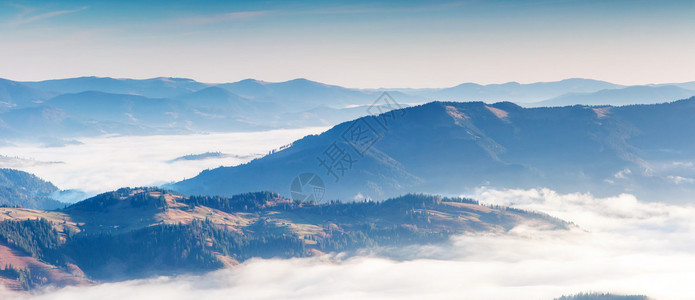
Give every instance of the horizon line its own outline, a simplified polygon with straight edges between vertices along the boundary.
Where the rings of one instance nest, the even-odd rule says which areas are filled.
[[[396,89],[444,89],[451,88],[466,84],[474,84],[482,86],[514,84],[526,85],[544,83],[560,82],[570,80],[588,80],[609,83],[623,87],[680,84],[695,82],[695,79],[693,80],[670,82],[655,82],[632,84],[617,83],[612,81],[583,77],[570,77],[559,79],[544,81],[519,81],[491,82],[485,83],[470,81],[466,81],[455,85],[434,87],[349,87],[349,86],[315,80],[304,77],[295,77],[290,79],[278,81],[270,81],[248,77],[246,78],[232,81],[216,82],[201,81],[191,77],[164,76],[146,77],[129,77],[111,76],[89,75],[81,75],[83,76],[66,77],[34,80],[20,80],[10,79],[6,77],[0,77],[0,79],[21,83],[33,83],[60,80],[65,80],[85,78],[113,79],[118,80],[141,80],[166,79],[189,80],[200,83],[210,85],[218,85],[234,83],[251,80],[261,83],[268,84],[274,84],[302,80],[326,85],[358,90],[373,90]]]

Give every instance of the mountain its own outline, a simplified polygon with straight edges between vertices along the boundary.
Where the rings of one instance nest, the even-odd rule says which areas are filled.
[[[351,119],[368,114],[367,107],[338,108],[318,107],[303,111],[287,112],[278,104],[239,96],[219,87],[209,87],[198,91],[171,98],[150,98],[136,95],[118,94],[90,91],[73,94],[63,94],[44,101],[31,107],[11,109],[0,114],[0,138],[10,139],[39,140],[49,138],[57,139],[108,134],[141,135],[156,134],[173,134],[216,131],[221,132],[319,126],[324,126]]]
[[[571,296],[564,296],[554,299],[557,300],[648,300],[652,299],[643,295],[619,295],[607,293],[581,293]]]
[[[270,87],[272,83],[254,79],[247,79],[236,82],[230,83],[225,83],[217,85],[217,86],[234,93],[243,97],[250,98],[257,98],[268,97],[272,92]]]
[[[666,85],[672,85],[677,86],[681,88],[691,90],[695,90],[695,81],[691,81],[691,82],[678,83],[668,84]]]
[[[62,94],[25,108],[12,109],[0,114],[0,137],[9,139],[46,138],[67,138],[105,134],[143,135],[154,134],[174,134],[196,132],[217,131],[221,132],[321,126],[333,124],[369,114],[367,106],[358,106],[347,108],[332,108],[317,104],[329,98],[316,99],[316,106],[297,100],[301,95],[286,91],[287,95],[276,98],[251,98],[239,96],[219,86],[211,86],[190,93],[186,93],[170,98],[151,98],[138,95],[109,93],[97,91],[90,91]],[[379,95],[363,94],[345,89],[349,93],[356,93],[362,96],[364,101],[370,104],[377,99]],[[282,95],[293,83],[283,83],[275,87],[277,93]],[[316,83],[308,83],[309,90],[323,85]],[[295,109],[286,110],[287,105],[295,106]],[[306,93],[314,95],[312,90]]]
[[[182,78],[169,78],[163,77],[139,80],[135,79],[118,79],[106,77],[81,77],[74,78],[50,80],[34,82],[23,82],[24,85],[37,89],[63,94],[74,94],[89,91],[95,91],[113,94],[123,94],[138,95],[150,98],[167,98],[193,92],[209,86],[207,85],[190,79]]]
[[[523,102],[535,102],[546,99],[556,97],[568,93],[595,92],[601,90],[618,88],[621,86],[607,82],[589,79],[574,78],[551,82],[542,82],[527,84],[522,84],[515,82],[510,82],[502,84],[495,84],[483,85],[472,83],[465,83],[454,87],[442,89],[426,89],[405,91],[426,97],[429,101],[476,101],[495,102],[500,101]]]
[[[690,97],[695,95],[695,90],[689,90],[679,87],[671,85],[663,86],[635,86],[618,89],[607,89],[592,93],[571,93],[547,100],[531,104],[531,106],[560,106],[580,104],[587,105],[616,105],[645,104],[662,103]]]
[[[11,139],[33,139],[56,138],[62,136],[87,136],[101,134],[107,131],[112,131],[116,129],[102,122],[88,122],[81,120],[69,115],[65,110],[53,107],[40,106],[19,109],[15,109],[0,114],[0,137]]]
[[[92,91],[75,94],[64,94],[43,102],[45,106],[61,109],[74,118],[91,123],[96,122],[114,125],[113,129],[105,130],[110,133],[116,132],[130,134],[160,134],[185,133],[199,131],[240,131],[252,129],[258,130],[268,128],[254,116],[268,106],[264,103],[255,103],[216,87],[210,87],[190,94],[186,94],[175,98],[149,98],[135,95],[113,94]],[[272,115],[272,110],[267,112]]]
[[[671,83],[651,84],[645,85],[648,86],[658,87],[663,86],[674,86],[689,90],[695,90],[695,81],[689,81],[691,82]]]
[[[302,257],[331,252],[344,252],[349,255],[355,250],[374,247],[398,247],[408,245],[446,242],[451,235],[469,232],[504,233],[520,224],[531,221],[550,230],[568,230],[572,225],[544,214],[497,206],[484,206],[471,199],[421,195],[407,195],[380,202],[338,203],[321,204],[293,201],[271,192],[257,192],[226,197],[189,197],[156,188],[126,188],[99,195],[54,212],[0,207],[0,245],[28,253],[33,258],[51,265],[52,269],[84,279],[105,281],[122,280],[162,275],[202,272],[237,264],[251,258]],[[24,286],[33,287],[52,283],[29,278]],[[0,265],[7,265],[15,256],[0,256]]]
[[[279,105],[272,103],[244,97],[235,94],[227,90],[217,86],[213,86],[192,93],[179,96],[173,99],[179,100],[199,113],[216,114],[221,117],[245,119],[244,121],[250,123],[257,122],[259,118],[265,118],[282,113]]]
[[[282,124],[288,125],[294,127],[330,126],[368,115],[369,115],[372,110],[369,105],[363,105],[361,106],[353,106],[345,108],[336,108],[321,106],[301,112],[286,112],[279,114],[279,119],[266,121],[275,126],[282,126]]]
[[[17,82],[4,79],[0,79],[0,112],[2,112],[15,107],[23,107],[52,97],[55,94],[40,90],[29,87]]]
[[[607,103],[616,104],[651,103],[688,97],[695,93],[676,85],[687,86],[691,83],[626,87],[595,80],[574,78],[553,82],[543,82],[528,84],[511,83],[483,85],[468,83],[445,89],[383,89],[373,90],[344,88],[303,79],[296,79],[284,82],[266,82],[250,79],[237,82],[213,85],[180,78],[157,78],[140,80],[93,77],[82,77],[36,82],[19,82],[0,80],[0,139],[11,141],[17,139],[25,140],[53,138],[62,139],[105,134],[140,135],[161,134],[177,134],[199,132],[222,132],[322,126],[329,126],[375,113],[373,105],[387,92],[400,108],[424,102],[428,99],[441,100],[456,100],[477,99],[489,102],[501,99],[526,103],[551,98],[548,102],[533,103],[526,106],[544,106],[574,103],[598,104]]]
[[[51,183],[43,180],[32,174],[17,170],[9,169],[0,169],[0,205],[7,206],[18,206],[37,209],[48,209],[63,208],[65,204],[50,198],[50,194],[59,190]]]
[[[104,92],[87,91],[75,94],[64,94],[48,100],[44,102],[45,106],[53,107],[61,109],[72,115],[80,117],[86,120],[92,120],[104,122],[118,122],[128,124],[157,124],[161,126],[172,122],[176,118],[171,115],[187,110],[180,102],[168,99],[150,98],[134,95],[102,93]]]
[[[219,108],[237,110],[241,112],[252,108],[252,103],[247,99],[232,93],[220,87],[213,86],[188,94],[181,95],[177,98],[189,105],[213,109],[221,109]]]
[[[382,92],[351,89],[338,86],[325,84],[304,79],[296,79],[284,82],[272,83],[250,79],[232,83],[220,84],[218,86],[238,95],[251,99],[274,103],[281,106],[285,112],[298,112],[315,108],[321,106],[336,108],[342,108],[354,105],[370,105],[376,101]],[[412,102],[422,102],[424,99],[418,96],[408,95],[401,93],[397,93],[393,96],[403,103]]]
[[[656,197],[682,199],[694,191],[695,171],[689,162],[695,159],[695,129],[695,98],[665,104],[597,107],[579,106],[543,108],[524,108],[509,102],[502,102],[489,105],[482,102],[434,102],[340,124],[319,135],[308,136],[293,143],[290,147],[237,167],[222,167],[201,172],[196,177],[167,186],[186,194],[228,195],[256,190],[270,189],[289,195],[291,181],[301,173],[315,173],[325,181],[325,199],[382,199],[409,192],[434,192],[458,195],[480,186],[504,188],[521,188],[548,187],[565,192],[588,191],[601,195],[629,192],[648,199]]]

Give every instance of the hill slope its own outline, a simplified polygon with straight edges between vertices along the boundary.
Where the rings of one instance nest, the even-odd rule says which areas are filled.
[[[0,205],[13,206],[19,206],[29,208],[49,209],[62,208],[65,204],[50,198],[50,194],[59,190],[51,183],[45,181],[31,174],[21,171],[10,169],[0,169]]]
[[[291,147],[238,167],[225,167],[204,171],[195,177],[172,185],[175,190],[190,194],[232,194],[262,189],[277,190],[288,196],[290,183],[297,175],[308,172],[320,175],[325,183],[326,199],[349,199],[363,196],[382,199],[409,192],[440,192],[458,194],[482,185],[510,188],[549,187],[563,191],[591,191],[599,194],[618,193],[628,191],[647,196],[663,193],[684,195],[693,190],[695,171],[686,162],[683,167],[672,167],[695,158],[695,133],[687,128],[695,128],[695,122],[690,116],[695,114],[695,98],[666,104],[616,107],[594,107],[580,106],[549,108],[523,108],[511,103],[498,103],[490,105],[480,102],[463,103],[437,102],[396,111],[376,117],[370,116],[341,124],[318,136],[309,136],[293,143]],[[648,190],[640,188],[649,181],[653,189]]]
[[[156,188],[121,189],[102,194],[75,204],[61,211],[51,212],[23,209],[0,208],[0,239],[63,272],[84,272],[90,279],[107,280],[120,280],[166,274],[177,274],[212,270],[254,257],[300,257],[335,251],[348,251],[377,246],[394,246],[445,242],[450,235],[468,232],[486,232],[503,233],[522,223],[532,223],[550,230],[567,230],[570,225],[558,219],[542,214],[502,207],[483,206],[470,199],[420,195],[407,195],[382,202],[334,203],[321,205],[294,202],[269,192],[248,193],[231,197],[187,197]]]

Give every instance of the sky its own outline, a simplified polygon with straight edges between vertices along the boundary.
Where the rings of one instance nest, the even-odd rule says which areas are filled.
[[[695,80],[695,17],[695,1],[577,1],[571,0],[501,1],[280,1],[8,1],[0,0],[0,78],[25,81],[85,76],[98,76],[124,78],[183,77],[210,83],[232,82],[248,78],[275,81],[303,78],[354,88],[405,87],[449,87],[465,82],[488,83],[550,81],[576,77],[599,79],[621,84],[682,82]]]

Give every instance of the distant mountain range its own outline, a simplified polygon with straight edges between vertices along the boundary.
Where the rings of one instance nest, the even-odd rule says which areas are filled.
[[[238,95],[252,99],[262,101],[269,101],[280,105],[284,111],[292,112],[296,112],[319,107],[323,107],[342,108],[354,105],[368,105],[374,103],[381,93],[376,91],[361,90],[345,88],[338,86],[325,84],[304,79],[298,79],[277,83],[271,83],[250,79],[234,83],[222,84],[218,86]],[[391,91],[404,102],[419,102],[425,99],[421,97],[408,95],[395,91]]]
[[[66,138],[104,134],[142,135],[220,131],[237,131],[331,125],[368,115],[367,110],[385,90],[403,107],[434,101],[483,101],[489,103],[508,101],[529,107],[540,106],[559,106],[579,104],[592,105],[620,105],[668,102],[695,95],[695,82],[637,86],[623,86],[601,81],[575,78],[560,81],[525,84],[515,83],[481,85],[471,83],[440,89],[353,89],[301,79],[273,83],[250,79],[232,83],[206,84],[183,78],[123,79],[92,77],[82,77],[34,82],[19,82],[0,79],[0,139]]]
[[[547,100],[535,103],[529,104],[531,106],[563,106],[579,104],[588,105],[619,105],[642,104],[650,104],[664,102],[670,102],[676,99],[683,99],[695,96],[695,91],[683,88],[673,85],[665,85],[661,86],[636,86],[612,89],[607,89],[589,93],[570,93]]]
[[[522,223],[532,222],[549,230],[567,230],[573,225],[547,215],[499,206],[484,206],[471,199],[421,195],[407,195],[381,202],[337,203],[321,204],[294,201],[269,192],[248,193],[229,197],[188,197],[156,188],[126,188],[93,197],[58,211],[47,211],[13,208],[0,208],[0,272],[0,282],[16,289],[36,289],[48,285],[83,285],[91,280],[110,281],[208,271],[240,263],[251,258],[273,258],[305,257],[331,252],[341,252],[349,255],[355,250],[373,247],[399,247],[416,244],[444,243],[451,235],[472,232],[503,233]]]
[[[4,79],[0,79],[0,113],[13,108],[31,105],[50,98],[56,94],[51,92],[39,90],[29,87],[21,83]]]
[[[68,94],[79,93],[87,91],[96,91],[113,94],[121,94],[138,95],[150,98],[166,98],[194,92],[209,86],[208,84],[201,83],[190,79],[180,78],[164,78],[164,77],[140,80],[132,79],[121,79],[98,77],[80,77],[78,78],[60,79],[35,82],[22,82],[21,84],[34,89],[46,91],[58,94]]]
[[[312,173],[320,176],[325,183],[325,199],[382,199],[409,192],[437,192],[457,195],[480,186],[507,188],[547,187],[566,192],[589,191],[602,195],[628,192],[647,198],[682,199],[695,191],[695,130],[695,98],[663,104],[621,106],[575,106],[544,108],[524,108],[509,102],[490,104],[479,102],[435,102],[343,123],[319,135],[308,136],[293,143],[290,147],[243,165],[203,171],[196,177],[168,186],[185,194],[228,195],[257,190],[273,190],[289,196],[291,183],[299,174]]]
[[[597,293],[580,293],[575,295],[569,296],[564,296],[554,299],[557,300],[653,300],[653,299],[643,295],[620,295],[608,293]]]
[[[199,83],[189,79],[169,78],[158,78],[143,80],[84,77],[78,78],[32,82],[0,81],[0,138],[15,139],[65,138],[113,133],[127,135],[169,134],[175,133],[243,131],[330,125],[368,114],[365,106],[372,104],[381,93],[377,92],[343,88],[300,79],[278,83],[269,83],[253,80],[218,85]],[[421,97],[405,95],[395,92],[404,101],[423,101]]]
[[[465,83],[454,87],[441,89],[431,89],[407,90],[411,93],[425,97],[431,100],[444,101],[478,101],[491,102],[508,101],[520,103],[535,102],[560,96],[569,93],[591,93],[603,90],[621,88],[622,86],[603,81],[575,78],[552,82],[542,82],[527,84],[522,84],[515,82],[510,82],[502,84],[493,84],[483,85],[472,83]]]

